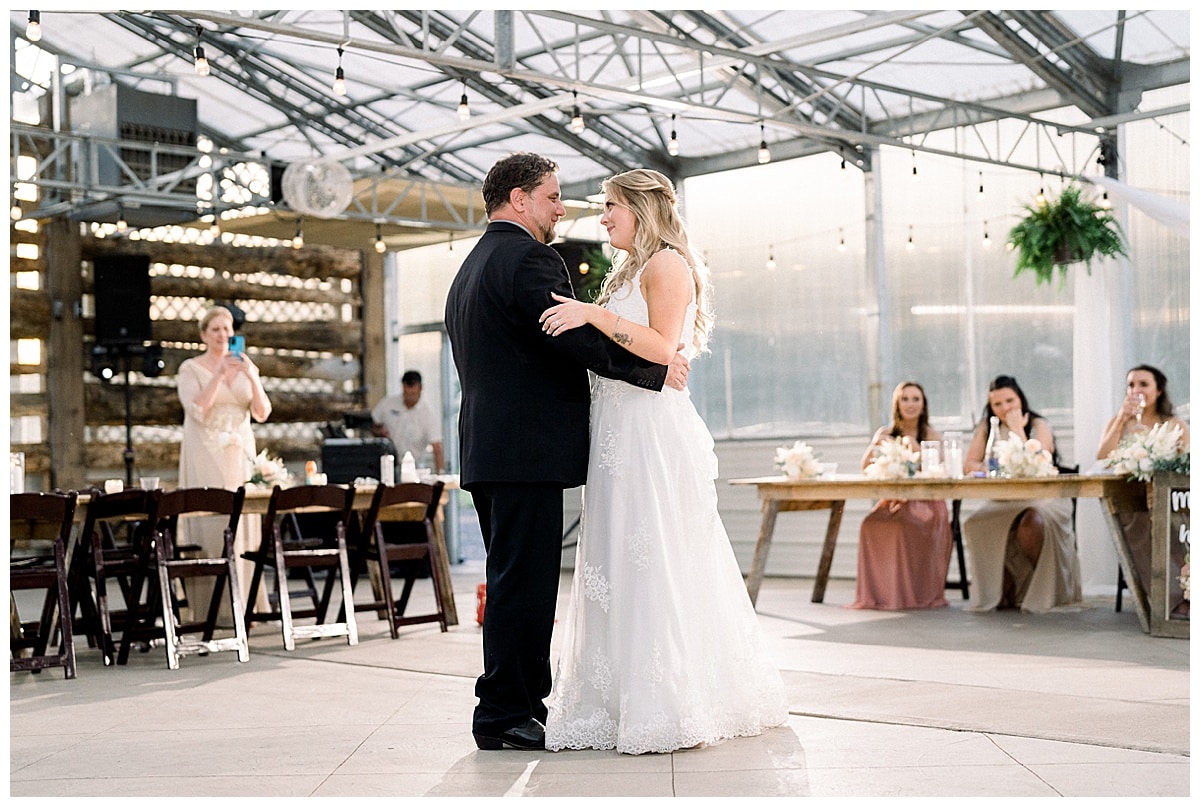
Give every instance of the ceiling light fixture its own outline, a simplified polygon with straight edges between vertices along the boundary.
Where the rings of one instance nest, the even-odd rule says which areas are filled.
[[[471,113],[466,92],[466,83],[464,80],[463,85],[463,91],[460,99],[460,103],[457,109],[457,115],[459,120],[465,122],[469,120],[471,116]]]
[[[569,126],[570,131],[576,134],[582,133],[585,128],[585,123],[578,104],[577,90],[572,91],[574,102],[572,116]]]
[[[339,96],[346,96],[347,90],[342,62],[342,58],[344,51],[342,46],[337,47],[338,61],[335,73],[335,78],[333,82],[332,88],[335,94]]]
[[[202,30],[201,26],[196,26],[196,45],[194,49],[194,58],[195,72],[200,76],[208,76],[210,73],[210,66],[205,54],[204,48],[201,44]]]
[[[40,11],[32,10],[28,14],[28,22],[25,34],[26,38],[31,42],[37,42],[41,40],[42,36],[42,32],[40,22]]]
[[[771,162],[771,153],[767,145],[765,138],[765,125],[760,121],[760,145],[757,157],[759,164],[765,164]]]
[[[679,146],[676,129],[675,128],[676,116],[673,112],[671,116],[671,126],[672,126],[667,148],[668,148],[668,154],[673,157],[679,155]]]

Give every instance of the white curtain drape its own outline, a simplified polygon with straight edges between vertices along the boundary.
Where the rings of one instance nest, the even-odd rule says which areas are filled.
[[[1190,238],[1190,203],[1184,202],[1131,186],[1109,177],[1098,176],[1085,178],[1106,191],[1112,200],[1124,201],[1165,225],[1174,233]]]

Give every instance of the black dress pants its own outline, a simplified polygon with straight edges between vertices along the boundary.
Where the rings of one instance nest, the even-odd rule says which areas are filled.
[[[560,484],[490,483],[469,486],[478,513],[486,552],[487,599],[483,627],[484,674],[477,679],[476,692],[479,701],[474,712],[473,731],[493,735],[521,724],[531,717],[545,723],[547,711],[544,701],[551,691],[550,645],[556,608],[561,567],[563,513],[563,490]]]

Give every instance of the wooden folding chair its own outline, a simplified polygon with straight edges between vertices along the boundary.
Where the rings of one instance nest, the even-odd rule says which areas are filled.
[[[76,491],[63,493],[10,493],[10,642],[11,652],[10,671],[28,670],[36,673],[47,667],[62,666],[66,679],[75,679],[76,671],[66,553],[71,534],[77,498]],[[26,622],[20,615],[16,596],[11,593],[25,590],[45,590],[40,619]],[[57,654],[49,650],[56,629],[61,642]],[[25,650],[31,650],[32,656],[24,655]]]
[[[397,639],[399,626],[431,622],[438,622],[443,633],[448,630],[442,594],[450,582],[442,579],[438,561],[440,550],[435,535],[434,523],[444,484],[438,481],[432,484],[416,483],[378,486],[362,523],[351,572],[353,585],[368,563],[378,563],[382,597],[368,603],[354,605],[359,612],[382,609],[388,621],[392,639]],[[394,597],[391,574],[393,566],[412,561],[426,561],[428,565],[436,608],[433,613],[406,617],[405,612],[418,573],[410,562],[405,570],[403,590],[398,601]]]
[[[217,488],[205,487],[159,492],[157,506],[157,530],[152,531],[152,547],[146,547],[142,553],[151,561],[141,569],[132,587],[138,604],[130,609],[118,656],[118,664],[126,664],[133,640],[164,640],[169,669],[177,669],[182,656],[236,649],[239,662],[247,662],[249,656],[243,604],[238,581],[233,543],[245,496],[244,486],[233,491]],[[179,518],[221,516],[229,518],[223,530],[223,549],[220,557],[179,558],[175,552]],[[215,581],[205,618],[184,623],[174,582],[210,576]],[[235,636],[214,639],[221,598],[228,587]],[[187,638],[192,633],[202,634],[199,640]],[[202,604],[193,603],[193,610]]]
[[[355,619],[347,544],[347,526],[353,517],[354,488],[335,485],[307,485],[288,488],[274,488],[262,526],[260,545],[257,549],[242,554],[255,565],[248,595],[249,621],[281,620],[285,650],[294,650],[296,638],[316,638],[328,636],[346,636],[349,646],[359,643]],[[310,608],[293,611],[288,581],[288,570],[303,569],[308,588],[303,595],[311,597],[313,590],[312,568],[325,568],[327,572],[321,598]],[[263,612],[253,610],[265,568],[274,568],[278,610]],[[340,580],[342,605],[337,622],[325,624],[334,584]],[[328,528],[320,537],[310,534],[301,534],[301,524],[314,528],[317,522],[324,522]],[[294,624],[294,619],[315,617],[316,624],[299,626]]]
[[[131,582],[139,570],[147,565],[147,559],[142,555],[143,547],[153,546],[143,532],[156,530],[157,492],[131,488],[109,495],[95,488],[91,491],[84,522],[71,561],[72,598],[82,612],[83,624],[91,643],[100,649],[105,666],[113,665],[116,657],[116,648],[113,638],[113,622],[124,623],[130,602],[135,600]],[[110,604],[108,583],[115,580],[120,590],[122,607],[114,609]]]

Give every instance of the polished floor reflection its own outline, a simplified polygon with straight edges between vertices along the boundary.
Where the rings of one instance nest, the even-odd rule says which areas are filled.
[[[252,630],[250,662],[241,665],[230,652],[184,659],[179,670],[168,670],[161,649],[135,655],[126,668],[102,668],[98,651],[80,645],[78,679],[66,682],[59,671],[10,674],[10,796],[598,796],[1119,796],[1186,796],[1190,793],[1189,640],[1152,638],[1141,631],[1134,612],[1114,613],[1112,600],[1095,599],[1076,612],[1034,616],[965,613],[953,591],[950,609],[897,613],[850,610],[853,581],[831,580],[824,605],[810,603],[812,579],[766,579],[757,608],[790,693],[790,722],[762,736],[672,754],[631,757],[609,752],[487,752],[476,750],[470,732],[473,682],[480,669],[480,633],[472,617],[482,565],[476,559],[453,568],[461,624],[442,635],[436,625],[408,627],[393,642],[383,621],[362,614],[359,646],[335,639],[301,642],[293,653],[284,651],[277,625],[259,625]]]

